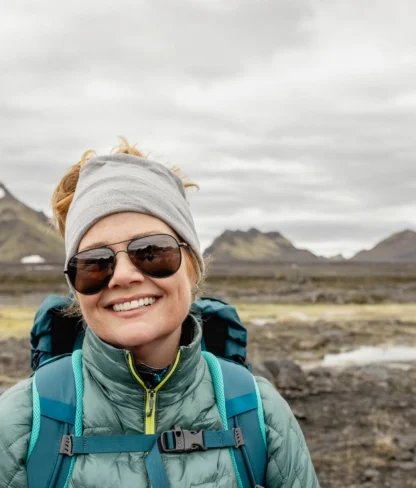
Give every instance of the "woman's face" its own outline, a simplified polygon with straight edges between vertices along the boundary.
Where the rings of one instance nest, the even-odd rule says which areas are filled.
[[[94,295],[76,294],[84,317],[88,325],[102,340],[115,346],[131,350],[153,343],[160,343],[176,334],[179,339],[181,325],[188,313],[192,302],[191,288],[194,284],[188,275],[185,256],[186,251],[181,248],[182,256],[182,264],[175,274],[167,278],[158,279],[149,277],[141,273],[131,262],[126,253],[122,252],[117,254],[114,274],[106,289]],[[78,251],[131,239],[144,233],[161,234],[169,234],[179,238],[169,226],[157,218],[149,215],[132,212],[123,212],[105,217],[91,227],[80,242]],[[121,312],[114,311],[113,306],[146,297],[158,299],[152,305]],[[115,252],[126,249],[128,242],[108,246]]]

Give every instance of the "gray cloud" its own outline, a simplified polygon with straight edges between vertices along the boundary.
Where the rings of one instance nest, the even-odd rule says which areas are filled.
[[[353,252],[405,227],[416,227],[416,177],[414,128],[416,124],[416,34],[413,23],[416,7],[410,0],[400,9],[388,0],[319,3],[315,0],[262,0],[254,2],[248,0],[161,2],[96,1],[59,4],[47,0],[25,5],[7,0],[1,5],[0,64],[0,119],[2,130],[0,150],[0,179],[24,202],[46,211],[53,188],[63,173],[88,148],[108,151],[116,142],[116,134],[124,135],[160,161],[181,165],[202,190],[191,197],[196,222],[204,247],[225,228],[280,230],[301,247],[308,247],[318,253]]]

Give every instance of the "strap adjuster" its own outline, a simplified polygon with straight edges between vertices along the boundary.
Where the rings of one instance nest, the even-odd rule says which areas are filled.
[[[245,445],[244,437],[242,431],[240,427],[233,429],[236,443],[235,448],[239,448],[244,445]]]
[[[61,442],[59,453],[70,457],[74,456],[73,451],[72,453],[73,447],[73,435],[63,435]]]
[[[203,451],[207,450],[204,442],[203,431],[195,431],[183,430],[176,424],[172,430],[163,432],[160,437],[160,443],[163,452],[170,453],[174,452],[179,453],[197,451]],[[169,440],[168,436],[172,436],[173,440],[174,446],[169,447]]]

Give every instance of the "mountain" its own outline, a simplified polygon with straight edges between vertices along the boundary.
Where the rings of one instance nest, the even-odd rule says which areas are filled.
[[[338,255],[334,255],[327,258],[329,262],[345,262],[348,260],[341,254],[336,254]]]
[[[404,230],[404,231],[396,233],[383,240],[370,250],[364,250],[357,253],[351,260],[357,262],[391,262],[395,263],[416,262],[416,232],[411,230]]]
[[[0,262],[5,262],[9,263],[16,262],[33,262],[64,263],[64,247],[63,240],[58,234],[52,226],[48,218],[42,212],[38,212],[27,206],[14,197],[1,182],[0,185]]]
[[[296,248],[291,242],[278,232],[272,232],[264,233],[254,228],[247,231],[235,231],[227,230],[214,240],[212,244],[205,250],[205,254],[213,256],[216,263],[235,263],[239,262],[272,263],[282,262],[301,263],[307,263],[325,261],[325,258],[320,258],[309,251]]]

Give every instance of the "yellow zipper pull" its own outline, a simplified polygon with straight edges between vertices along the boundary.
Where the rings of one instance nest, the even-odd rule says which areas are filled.
[[[148,394],[149,394],[149,408],[146,414],[147,417],[151,417],[151,416],[153,412],[155,401],[155,392],[154,390],[150,390]]]

